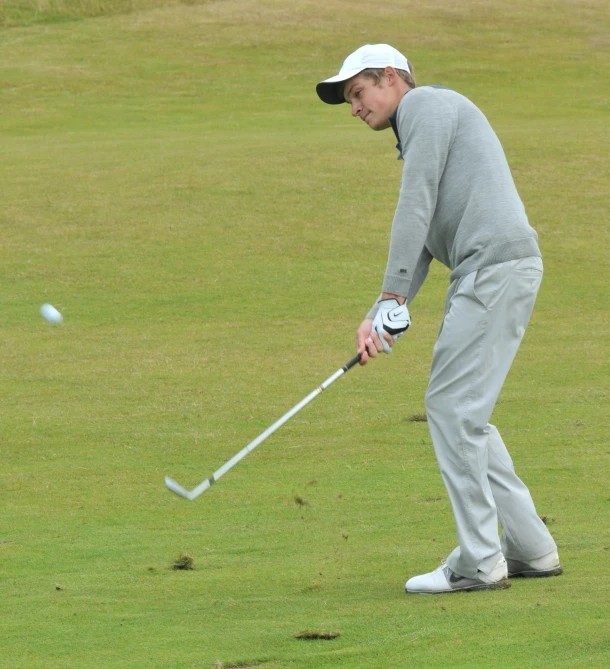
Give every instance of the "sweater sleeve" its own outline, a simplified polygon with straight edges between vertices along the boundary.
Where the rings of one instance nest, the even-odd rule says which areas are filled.
[[[409,292],[406,298],[407,304],[410,308],[411,304],[428,274],[430,264],[433,258],[428,250],[425,246],[417,262],[413,277],[409,287]],[[367,314],[367,318],[374,319],[378,311],[379,306],[379,302],[382,298],[382,295],[380,295]]]
[[[417,294],[428,273],[430,264],[433,258],[425,245],[418,260],[414,271],[412,280],[409,287],[409,291],[406,297],[407,304],[409,307]]]
[[[415,89],[405,95],[398,108],[397,121],[404,163],[402,174],[399,198],[392,225],[388,259],[382,291],[412,298],[423,280],[411,288],[418,262],[421,258],[429,228],[436,206],[439,185],[450,148],[456,133],[457,118],[455,109],[443,101],[432,89]]]

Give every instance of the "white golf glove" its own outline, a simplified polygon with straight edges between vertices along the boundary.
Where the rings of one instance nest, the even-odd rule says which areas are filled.
[[[392,352],[392,348],[383,336],[384,332],[390,334],[394,343],[409,328],[411,321],[406,303],[401,305],[395,298],[379,300],[379,308],[372,324],[372,331],[377,334],[383,345],[384,352],[388,354]]]

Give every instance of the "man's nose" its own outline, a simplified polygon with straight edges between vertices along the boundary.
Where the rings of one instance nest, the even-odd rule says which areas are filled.
[[[351,110],[352,116],[358,116],[360,111],[362,107],[358,100],[353,99],[351,103]]]

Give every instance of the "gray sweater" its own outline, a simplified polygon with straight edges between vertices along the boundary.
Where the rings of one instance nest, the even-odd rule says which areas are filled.
[[[407,297],[409,303],[414,298],[426,276],[433,257],[451,269],[450,281],[476,270],[494,264],[530,256],[540,256],[535,230],[529,225],[523,204],[518,194],[500,142],[483,113],[465,97],[449,89],[425,86],[411,90],[402,98],[397,110],[395,121],[401,155],[404,161],[399,198],[392,226],[388,260],[382,291]],[[373,307],[368,317],[373,317],[377,309]]]

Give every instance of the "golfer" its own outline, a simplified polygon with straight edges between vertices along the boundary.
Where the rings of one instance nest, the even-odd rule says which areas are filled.
[[[411,324],[408,308],[423,283],[433,258],[451,270],[442,325],[434,349],[429,383],[425,398],[427,417],[435,452],[456,520],[458,544],[445,563],[432,572],[410,578],[405,585],[408,593],[436,593],[507,588],[509,577],[541,577],[561,574],[556,544],[535,509],[530,493],[514,471],[513,463],[497,429],[489,422],[496,402],[529,320],[544,271],[535,231],[530,226],[499,141],[483,113],[474,104],[457,92],[438,86],[417,87],[407,58],[388,44],[365,45],[347,57],[338,74],[319,83],[316,90],[323,103],[351,105],[351,113],[374,130],[393,129],[403,164],[400,191],[391,231],[387,265],[380,296],[356,332],[361,364],[390,348]],[[504,531],[499,539],[498,520]]]

